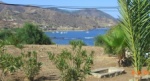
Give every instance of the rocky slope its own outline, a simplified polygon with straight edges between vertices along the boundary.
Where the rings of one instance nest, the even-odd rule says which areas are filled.
[[[99,10],[95,9],[87,9],[72,11],[68,11],[55,8],[44,8],[32,6],[13,5],[11,5],[4,3],[1,2],[0,5],[0,27],[21,27],[24,22],[32,22],[39,25],[44,29],[44,28],[49,29],[54,29],[52,30],[59,29],[89,29],[97,27],[101,27],[112,26],[116,24],[117,22],[117,20],[111,16]]]

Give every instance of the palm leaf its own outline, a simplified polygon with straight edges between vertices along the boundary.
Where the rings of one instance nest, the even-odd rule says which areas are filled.
[[[121,29],[119,25],[111,29],[107,32],[108,33],[102,36],[99,36],[99,38],[102,42],[104,47],[105,47],[105,51],[108,53],[118,54],[116,55],[121,54],[122,54],[122,50],[124,50],[126,46],[125,41],[124,33]]]
[[[120,17],[121,22],[121,26],[125,33],[126,39],[125,39],[127,42],[128,46],[131,51],[133,55],[133,64],[136,72],[137,71],[141,71],[142,67],[144,63],[141,62],[145,61],[143,59],[145,52],[145,51],[149,44],[147,40],[150,34],[150,25],[149,23],[150,19],[149,15],[150,11],[150,0],[118,0],[119,2],[119,4],[121,8],[120,7],[120,12],[122,16],[123,17]]]

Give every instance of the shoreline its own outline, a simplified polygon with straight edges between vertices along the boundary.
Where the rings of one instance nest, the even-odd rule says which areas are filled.
[[[53,32],[60,31],[58,32],[63,31],[89,31],[95,29],[109,29],[111,27],[104,27],[100,28],[96,28],[85,30],[47,30],[43,32]]]
[[[68,45],[71,40],[81,40],[88,46],[94,46],[95,45],[94,41],[95,43],[95,37],[97,37],[99,35],[105,34],[106,31],[110,29],[108,28],[93,28],[95,29],[85,30],[69,30],[71,31],[67,30],[69,31],[63,30],[51,31],[47,31],[45,32],[46,34],[47,35],[51,38],[54,43],[61,45]]]

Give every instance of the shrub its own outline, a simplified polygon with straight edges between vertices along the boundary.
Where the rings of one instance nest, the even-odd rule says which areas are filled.
[[[17,47],[18,46],[22,44],[23,44],[23,40],[19,38],[16,34],[11,35],[8,39],[7,39],[10,45],[13,45]]]
[[[83,47],[80,45],[76,45],[78,46],[73,46],[73,50],[72,48],[73,54],[71,54],[72,52],[67,51],[69,50],[62,50],[62,52],[60,54],[56,55],[57,54],[53,54],[50,52],[48,53],[50,60],[52,60],[58,69],[60,70],[61,74],[61,79],[64,81],[83,81],[86,75],[90,73],[90,68],[92,67],[90,67],[93,63],[93,52],[92,52],[89,54],[87,54],[86,50],[82,50],[81,48]]]
[[[42,30],[38,29],[38,26],[35,25],[30,23],[25,23],[23,27],[22,28],[10,29],[12,30],[8,29],[4,29],[0,30],[1,31],[0,34],[0,39],[6,41],[6,40],[10,42],[7,44],[9,44],[17,46],[19,44],[54,44],[51,40]]]
[[[79,45],[86,46],[86,44],[81,40],[72,40],[68,43],[71,45]]]
[[[26,54],[22,53],[22,58],[23,66],[23,70],[26,76],[29,81],[33,81],[35,76],[39,73],[42,63],[37,61],[37,53],[33,51],[34,52],[29,52]]]
[[[37,26],[30,23],[25,23],[22,29],[21,27],[16,33],[14,37],[16,36],[18,38],[20,38],[18,39],[22,42],[20,43],[31,44],[52,44],[52,43],[51,39],[47,36],[46,36],[44,32],[43,33],[40,29],[39,30]],[[14,42],[16,42],[15,39]]]
[[[103,46],[104,44],[104,43],[102,39],[102,35],[97,35],[99,36],[95,37],[95,40],[94,45],[97,46]]]
[[[12,54],[9,54],[5,53],[5,42],[1,40],[0,43],[0,68],[2,71],[1,80],[3,81],[4,79],[4,78],[9,71],[10,73],[14,72],[18,69],[21,68],[22,64],[21,57],[19,56],[16,57],[11,55]]]
[[[21,57],[17,56],[19,57],[15,57],[10,54],[1,54],[0,57],[0,67],[2,70],[2,76],[0,76],[4,78],[5,75],[6,77],[7,72],[12,72],[10,73],[14,72],[22,66]]]
[[[14,32],[8,29],[2,29],[4,30],[0,30],[0,38],[1,40],[5,40],[10,37],[13,33]]]

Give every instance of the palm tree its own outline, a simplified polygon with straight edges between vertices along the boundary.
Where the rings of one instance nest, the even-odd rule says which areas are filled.
[[[143,64],[145,64],[142,62],[145,62],[144,55],[146,52],[147,48],[149,48],[150,44],[148,38],[149,40],[150,32],[150,15],[149,17],[150,11],[150,0],[118,0],[120,6],[120,10],[121,16],[120,18],[122,31],[123,30],[124,30],[128,47],[130,50],[132,54],[134,70],[136,74],[136,76],[140,76],[139,75],[142,69]],[[138,78],[137,80],[139,80]]]
[[[95,44],[98,45],[102,45],[105,49],[106,52],[110,54],[114,54],[118,56],[119,61],[118,62],[119,66],[123,65],[122,64],[121,61],[122,63],[122,59],[125,59],[125,51],[126,45],[124,32],[122,31],[119,25],[115,26],[117,27],[114,27],[107,32],[107,34],[100,36],[96,37],[96,39]]]

